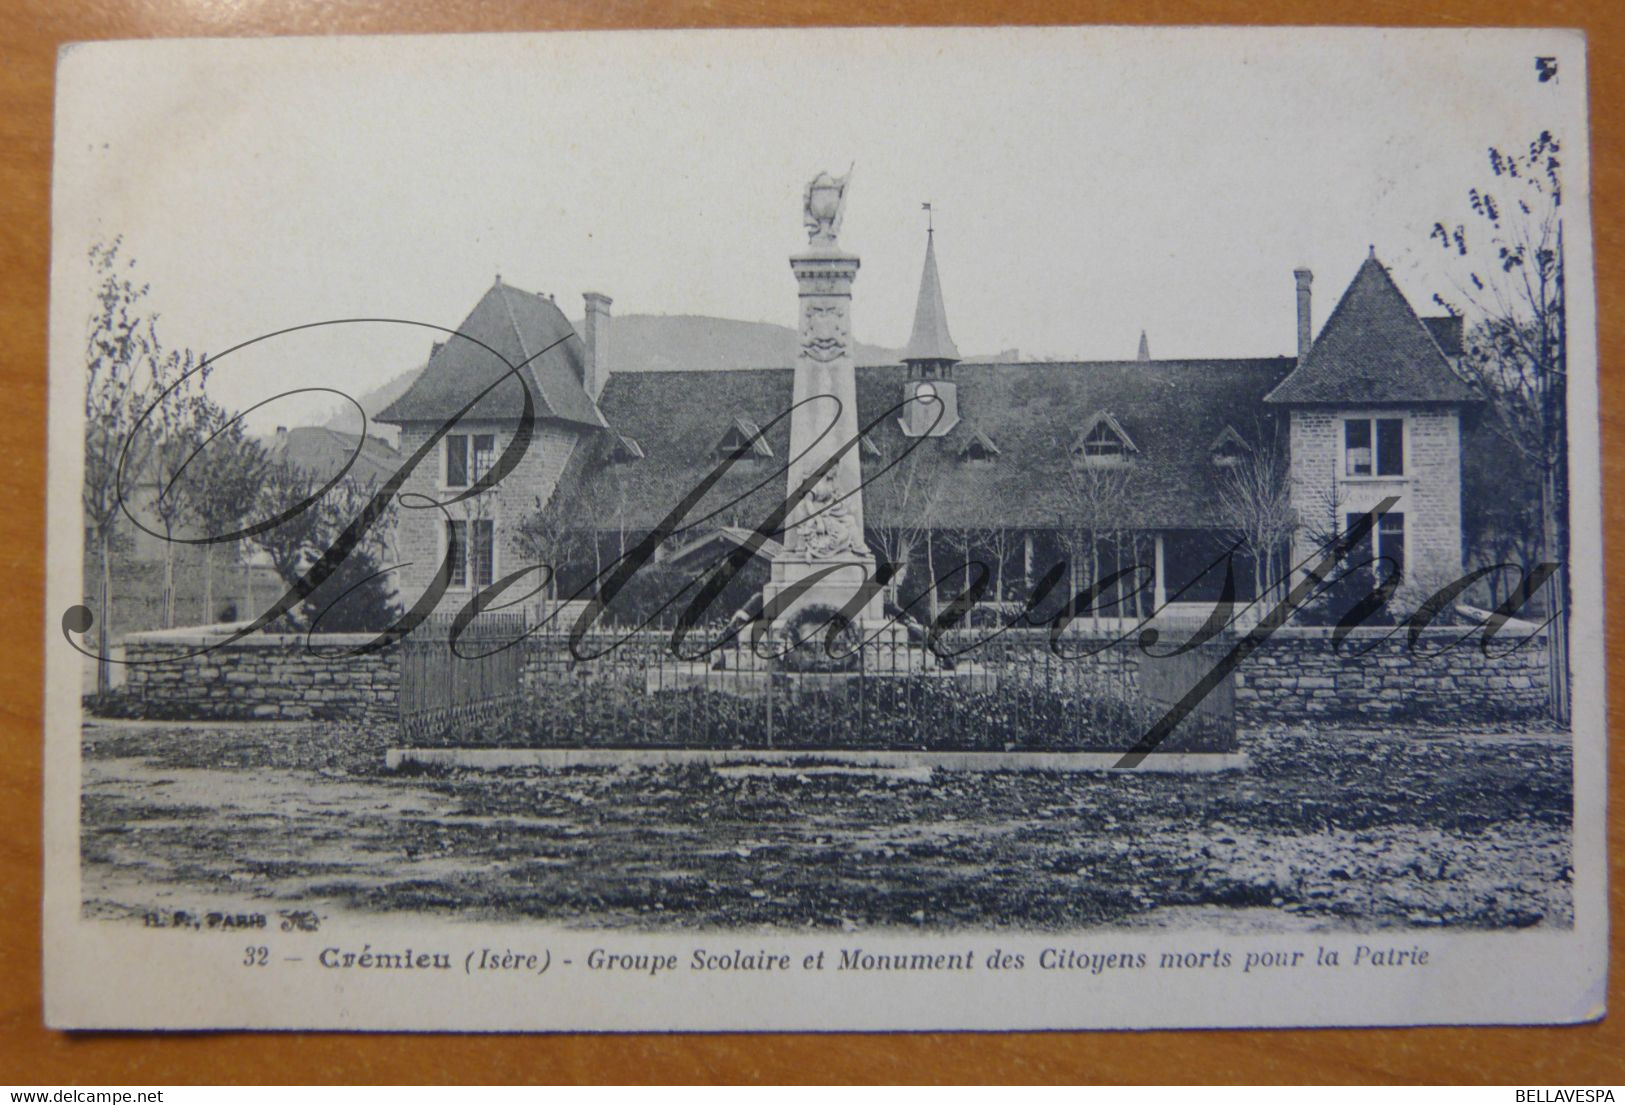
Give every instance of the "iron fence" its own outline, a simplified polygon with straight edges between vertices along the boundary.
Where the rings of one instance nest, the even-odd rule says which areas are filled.
[[[1002,750],[1122,750],[1132,746],[1157,718],[1210,671],[1217,658],[1209,648],[1169,657],[1148,656],[1132,643],[1067,639],[1058,655],[1044,633],[1009,633],[984,642],[981,633],[949,634],[934,653],[900,629],[857,647],[855,640],[814,640],[790,651],[782,637],[736,638],[713,649],[699,632],[676,651],[669,634],[652,631],[594,634],[573,650],[567,633],[544,626],[501,654],[510,658],[477,676],[450,674],[435,664],[465,662],[432,644],[415,652],[417,666],[403,668],[403,730],[410,709],[416,737],[478,746]],[[1228,750],[1234,746],[1234,699],[1224,679],[1167,739],[1166,749]],[[510,625],[496,632],[520,636],[525,631]]]
[[[403,738],[411,741],[453,732],[487,729],[498,731],[510,730],[522,720],[526,620],[521,613],[483,614],[452,639],[453,618],[435,615],[402,640],[400,647],[399,729]]]

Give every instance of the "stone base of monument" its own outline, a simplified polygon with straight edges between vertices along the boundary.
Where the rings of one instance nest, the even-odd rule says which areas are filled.
[[[875,680],[913,678],[976,692],[992,692],[999,686],[997,673],[977,664],[963,664],[954,669],[905,668],[830,672],[798,672],[761,668],[716,668],[707,663],[685,662],[649,668],[645,677],[645,692],[651,694],[692,688],[751,698],[765,698],[771,695],[784,695],[794,698],[844,687],[859,679]]]
[[[821,558],[797,552],[784,552],[772,558],[770,580],[762,591],[765,603],[771,605],[787,592],[794,590],[774,619],[777,626],[790,626],[798,612],[806,608],[825,607],[839,611],[845,609],[875,572],[875,563],[872,557],[845,556],[839,559]],[[878,625],[883,621],[882,600],[877,592],[865,605],[854,620],[860,625]]]
[[[796,695],[841,687],[856,679],[922,678],[967,690],[993,692],[998,686],[998,672],[979,663],[962,661],[949,668],[912,636],[908,627],[897,624],[870,625],[859,629],[862,639],[860,655],[840,666],[849,670],[806,670],[806,666],[785,662],[781,654],[789,645],[783,630],[746,628],[735,638],[734,647],[722,649],[701,661],[657,663],[645,670],[646,693],[698,687],[748,697],[760,697],[775,693]],[[824,647],[823,638],[815,633],[814,639],[800,646],[809,650]]]

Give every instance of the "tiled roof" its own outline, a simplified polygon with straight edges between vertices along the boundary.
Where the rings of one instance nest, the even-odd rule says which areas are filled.
[[[269,447],[272,459],[288,461],[324,482],[333,479],[354,456],[354,462],[345,475],[361,482],[382,482],[395,472],[404,460],[401,454],[378,438],[342,432],[319,426],[302,426],[280,432]]]
[[[1364,262],[1312,346],[1302,365],[1265,398],[1268,403],[1360,405],[1394,403],[1464,403],[1474,399],[1472,392],[1452,371],[1437,340],[1415,313],[1386,270],[1373,255]]]
[[[499,282],[493,284],[446,342],[435,350],[423,372],[403,394],[376,416],[382,422],[442,421],[453,416],[483,390],[509,373],[511,365],[525,365],[521,372],[497,385],[475,404],[468,417],[479,419],[514,419],[522,412],[523,388],[530,389],[537,417],[558,419],[594,427],[604,424],[581,382],[586,347],[552,300]]]
[[[1070,448],[1090,416],[1108,407],[1139,449],[1132,459],[1109,470],[1123,484],[1122,515],[1133,527],[1194,527],[1223,524],[1217,492],[1222,472],[1205,448],[1231,423],[1254,441],[1273,440],[1274,413],[1260,401],[1294,366],[1287,357],[1253,360],[983,364],[958,366],[953,377],[964,422],[940,438],[906,439],[893,415],[870,431],[879,456],[861,456],[866,479],[918,442],[918,451],[865,488],[864,511],[870,527],[919,518],[919,498],[901,501],[904,472],[915,467],[916,488],[929,488],[931,524],[946,527],[1049,527],[1077,514],[1080,474]],[[756,525],[787,492],[783,467],[789,455],[789,419],[774,420],[792,405],[792,369],[767,369],[726,372],[647,372],[610,375],[599,404],[614,431],[637,439],[646,458],[612,465],[599,458],[581,464],[579,493],[591,499],[600,526],[651,529],[716,467],[714,445],[738,417],[763,426],[775,457],[736,463],[688,516],[687,525]],[[858,423],[861,428],[901,402],[908,370],[896,365],[857,368]],[[998,456],[988,463],[967,463],[960,454],[976,433],[997,443]]]

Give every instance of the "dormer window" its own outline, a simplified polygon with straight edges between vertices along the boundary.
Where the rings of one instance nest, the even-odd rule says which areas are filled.
[[[880,459],[883,454],[881,449],[869,436],[861,436],[859,440],[859,449],[860,457],[870,459]]]
[[[727,431],[714,449],[714,454],[718,459],[737,458],[743,460],[772,457],[773,453],[757,425],[752,421],[736,417]]]
[[[1217,467],[1234,467],[1240,464],[1252,451],[1250,446],[1232,426],[1226,425],[1220,433],[1209,446],[1210,461]]]
[[[610,452],[610,463],[628,463],[645,458],[645,454],[640,444],[633,438],[620,434],[614,434]]]
[[[1105,467],[1126,464],[1138,450],[1123,428],[1109,412],[1098,412],[1087,422],[1083,431],[1075,442],[1072,451],[1073,457],[1085,465]]]
[[[959,451],[959,458],[968,463],[991,463],[999,455],[1000,451],[994,442],[980,430],[972,429],[968,439]]]

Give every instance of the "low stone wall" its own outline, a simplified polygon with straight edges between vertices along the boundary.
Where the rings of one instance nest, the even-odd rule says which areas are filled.
[[[1330,628],[1288,627],[1278,630],[1242,664],[1235,681],[1236,718],[1245,726],[1312,721],[1433,726],[1497,724],[1543,715],[1548,703],[1547,654],[1544,635],[1526,639],[1531,629],[1510,624],[1493,641],[1488,656],[1481,646],[1481,633],[1466,626],[1429,629],[1412,646],[1407,629],[1360,627],[1335,644]],[[1131,691],[1138,685],[1142,656],[1133,640],[1105,648],[1085,633],[1063,639],[1062,651],[1080,659],[1062,660],[1051,653],[1047,632],[1010,631],[964,657],[1014,680],[1042,679],[1057,667],[1082,667],[1092,682]],[[525,669],[532,690],[563,679],[622,680],[641,686],[646,663],[666,667],[677,663],[669,651],[670,633],[646,629],[623,640],[611,634],[594,634],[584,642],[585,651],[607,653],[593,661],[573,661],[563,635],[535,639]],[[1203,647],[1203,664],[1217,662],[1237,641],[1226,635]],[[944,642],[951,651],[987,634],[949,633]],[[1160,652],[1170,647],[1171,637],[1155,647]]]
[[[1491,642],[1488,656],[1482,646],[1482,632],[1463,627],[1432,629],[1420,635],[1413,647],[1405,629],[1358,628],[1334,648],[1331,629],[1289,627],[1278,630],[1237,671],[1236,715],[1243,726],[1319,720],[1426,725],[1480,725],[1523,721],[1545,713],[1549,696],[1546,639],[1509,626]]]
[[[222,646],[222,634],[191,630],[133,634],[125,639],[126,697],[150,707],[154,716],[206,718],[300,720],[329,718],[375,723],[396,722],[401,663],[395,651],[354,656],[350,651],[374,639],[372,634],[281,635],[256,633]]]
[[[1521,636],[1509,627],[1485,655],[1478,634],[1459,628],[1429,630],[1412,646],[1404,630],[1357,629],[1335,648],[1330,630],[1290,627],[1276,632],[1244,662],[1235,679],[1235,709],[1243,726],[1315,721],[1427,726],[1482,725],[1522,721],[1543,714],[1548,697],[1545,638],[1532,638],[1514,649]],[[138,634],[125,638],[126,694],[162,715],[206,718],[339,719],[395,723],[401,668],[397,651],[355,657],[348,652],[371,639],[369,635],[273,635],[257,634],[220,646],[221,635],[192,630]],[[588,651],[606,653],[595,660],[574,661],[563,638],[533,638],[528,644],[524,674],[526,690],[535,693],[560,682],[609,680],[642,687],[647,664],[673,665],[668,634],[646,631],[627,638],[596,634],[585,643]],[[1089,676],[1129,690],[1138,680],[1139,658],[1132,642],[1077,660],[1059,660],[1049,653],[1046,634],[1011,634],[1001,637],[989,653],[969,657],[1008,678],[1039,678],[1052,667],[1081,665]],[[1235,638],[1224,638],[1205,647],[1204,663],[1227,652]]]

